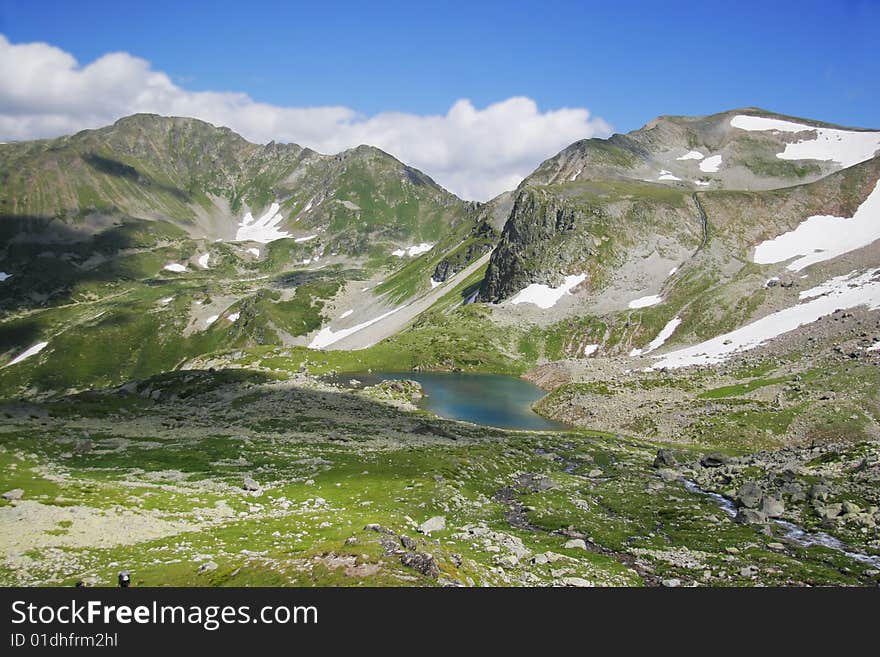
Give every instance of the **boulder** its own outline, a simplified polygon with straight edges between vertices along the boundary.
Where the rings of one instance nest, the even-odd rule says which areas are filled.
[[[721,467],[727,464],[729,460],[726,456],[718,453],[713,453],[703,456],[700,460],[700,465],[705,468],[714,468]]]
[[[846,501],[842,503],[843,512],[848,515],[853,515],[861,513],[862,511],[861,507],[854,503],[849,501]]]
[[[677,462],[673,454],[672,450],[666,449],[659,449],[653,463],[653,468],[671,468],[676,466]]]
[[[401,545],[408,550],[416,550],[418,546],[415,540],[405,535],[401,535],[400,538]]]
[[[408,552],[401,556],[401,563],[407,567],[412,568],[421,574],[427,577],[437,578],[439,575],[439,568],[435,559],[431,554],[423,552]]]
[[[582,539],[571,539],[566,542],[563,547],[567,549],[579,549],[586,550],[587,548],[585,541]]]
[[[442,516],[434,516],[425,521],[418,528],[418,532],[429,535],[433,532],[441,531],[446,528],[446,519]]]
[[[762,524],[766,523],[767,519],[766,515],[762,512],[751,508],[741,508],[734,519],[737,522],[741,524]]]
[[[762,499],[761,506],[761,512],[770,518],[778,518],[782,516],[785,510],[783,502],[780,500],[771,496],[766,496]]]
[[[2,494],[2,498],[7,501],[16,501],[22,499],[24,493],[24,489],[16,488],[18,489],[13,489]]]
[[[682,583],[680,579],[676,578],[668,578],[661,581],[663,587],[670,588],[676,588],[680,587]]]
[[[760,486],[756,482],[750,481],[746,481],[739,489],[735,495],[735,501],[737,506],[752,509],[758,508],[761,502],[763,496],[763,492]]]
[[[260,485],[252,477],[246,476],[243,481],[243,489],[247,491],[256,491],[260,490]]]
[[[592,587],[595,585],[593,583],[583,578],[577,577],[566,577],[562,578],[562,585],[569,587]]]

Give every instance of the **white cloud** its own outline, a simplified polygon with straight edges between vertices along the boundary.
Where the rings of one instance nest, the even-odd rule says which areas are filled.
[[[387,111],[369,117],[343,106],[285,107],[256,102],[246,94],[231,92],[192,92],[177,86],[166,73],[153,70],[147,61],[123,52],[107,54],[83,67],[71,54],[45,43],[12,44],[0,34],[0,141],[57,136],[109,124],[121,117],[138,112],[197,117],[217,125],[226,125],[253,142],[294,142],[329,154],[361,144],[371,144],[422,170],[449,189],[467,199],[486,199],[514,187],[542,161],[576,140],[609,134],[611,126],[582,107],[540,111],[534,100],[516,96],[480,109],[464,98],[455,102],[446,114],[422,115]]]

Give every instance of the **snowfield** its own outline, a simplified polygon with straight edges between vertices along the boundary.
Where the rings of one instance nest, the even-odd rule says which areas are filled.
[[[48,344],[48,342],[39,342],[20,354],[7,364],[7,366],[15,365],[36,354],[43,350]]]
[[[629,302],[628,308],[635,309],[653,306],[662,302],[662,297],[655,295],[648,295],[650,296],[641,297]]]
[[[210,254],[202,254],[198,259],[198,265],[204,269],[207,269],[210,258]]]
[[[680,161],[685,160],[701,160],[705,157],[700,151],[692,150],[687,153],[675,159]]]
[[[375,318],[349,328],[334,331],[329,327],[324,327],[317,333],[308,346],[311,349],[322,349],[344,338],[370,326],[403,309],[407,306],[405,305],[389,311]]]
[[[715,155],[706,158],[700,162],[699,167],[701,171],[709,173],[714,172],[718,172],[722,161],[722,155]]]
[[[799,271],[815,263],[831,259],[848,252],[865,246],[880,238],[880,179],[866,200],[858,208],[852,218],[844,218],[827,215],[818,215],[809,217],[794,229],[773,239],[764,241],[756,247],[753,261],[759,264],[770,264],[784,261],[797,256],[801,256],[787,265],[788,270]]]
[[[289,233],[278,228],[284,218],[279,212],[280,204],[272,203],[270,207],[260,218],[255,220],[251,212],[246,213],[239,225],[236,235],[235,241],[252,241],[266,244],[275,240],[291,237]]]
[[[186,266],[178,263],[171,263],[164,266],[163,269],[166,270],[178,273],[186,272]]]
[[[587,278],[586,274],[574,275],[566,276],[562,284],[556,288],[552,288],[546,285],[534,283],[528,286],[518,293],[515,297],[511,299],[511,303],[515,305],[522,303],[531,303],[543,309],[548,309],[552,307],[564,296]]]
[[[409,256],[411,257],[416,256],[429,251],[433,248],[434,244],[422,243],[421,244],[415,245],[401,249],[399,249],[392,251],[392,255],[399,257]]]
[[[814,160],[833,161],[845,168],[872,158],[880,147],[880,132],[855,131],[816,127],[789,121],[746,115],[737,115],[731,119],[730,126],[749,131],[771,131],[794,133],[807,131],[815,133],[815,137],[786,145],[785,151],[776,155],[778,159],[795,160],[810,159]]]
[[[654,339],[643,349],[635,348],[630,352],[630,356],[638,356],[650,353],[661,347],[672,335],[676,329],[681,323],[681,319],[676,316],[665,325]]]
[[[800,298],[812,300],[775,312],[738,329],[690,347],[668,353],[653,365],[652,369],[675,368],[697,365],[707,365],[720,363],[733,354],[755,348],[778,336],[813,322],[837,310],[843,310],[864,305],[870,310],[880,309],[880,267],[860,274],[854,273],[833,278],[818,286],[800,293]]]

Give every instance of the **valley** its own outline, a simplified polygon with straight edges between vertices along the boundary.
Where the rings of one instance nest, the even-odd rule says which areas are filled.
[[[422,173],[369,146],[325,156],[292,144],[252,145],[231,131],[191,119],[136,115],[104,128],[54,140],[0,144],[0,579],[3,585],[113,585],[119,569],[131,570],[135,585],[634,586],[875,585],[880,583],[880,269],[880,134],[746,108],[704,117],[660,117],[630,134],[576,142],[541,165],[516,188],[484,203],[462,201]],[[796,540],[796,530],[832,538],[823,542]],[[478,376],[499,377],[489,391]]]

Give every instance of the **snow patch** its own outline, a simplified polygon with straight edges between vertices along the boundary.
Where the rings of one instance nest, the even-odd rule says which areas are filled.
[[[0,282],[3,282],[10,278],[12,275],[5,272],[0,271]]]
[[[539,284],[535,283],[531,284],[521,291],[511,300],[511,304],[531,303],[543,309],[548,309],[555,305],[561,298],[586,279],[586,274],[566,276],[563,282],[560,286],[553,288],[543,284]]]
[[[675,159],[680,160],[701,160],[705,157],[700,151],[692,150],[687,153]]]
[[[733,354],[755,348],[778,336],[813,322],[833,312],[864,305],[870,310],[880,309],[880,268],[859,274],[855,272],[834,278],[814,288],[800,293],[800,298],[812,300],[775,312],[745,326],[690,347],[674,351],[662,357],[651,369],[686,367],[692,365],[708,365],[722,362]]]
[[[583,352],[584,357],[589,356],[596,352],[600,346],[597,344],[591,344],[585,346]]]
[[[701,161],[699,167],[702,172],[718,172],[722,161],[722,155],[714,155],[709,157],[708,157]]]
[[[164,266],[163,269],[166,270],[179,273],[186,271],[186,266],[178,263],[171,263]]]
[[[677,272],[678,268],[677,266],[671,269],[668,274],[667,277],[671,277],[672,276]]]
[[[793,230],[761,243],[755,248],[754,262],[761,264],[770,264],[784,261],[796,256],[802,256],[787,265],[788,270],[799,271],[815,263],[831,259],[848,252],[865,246],[880,238],[880,179],[866,200],[859,206],[852,218],[844,218],[827,215],[810,216]]]
[[[205,321],[206,321],[206,325],[210,326],[212,324],[219,318],[219,315],[213,315],[208,317]]]
[[[431,250],[435,244],[422,243],[421,244],[415,245],[401,249],[394,250],[391,254],[397,257],[411,256],[416,256]]]
[[[353,310],[349,309],[340,315],[340,319],[344,319],[353,314]]]
[[[249,253],[250,253],[256,257],[260,257],[260,253],[261,253],[259,248],[252,247],[245,250]]]
[[[329,327],[323,327],[307,346],[311,349],[322,349],[342,339],[374,324],[406,307],[405,305],[389,311],[375,318],[348,328],[342,329],[338,331],[334,331]]]
[[[635,309],[653,306],[662,302],[662,298],[658,295],[648,295],[650,296],[641,297],[637,299],[630,301],[628,305],[629,309]]]
[[[158,303],[161,305],[168,305],[173,299],[173,297],[167,297],[165,298],[159,299]]]
[[[251,212],[246,213],[239,225],[236,235],[235,241],[251,241],[265,243],[284,238],[290,237],[290,233],[277,228],[284,219],[279,212],[280,205],[276,202],[271,204],[270,208],[260,217],[255,220]]]
[[[210,254],[205,253],[198,258],[198,263],[203,269],[207,269],[210,258]]]
[[[711,184],[709,181],[705,181],[695,180],[697,181],[693,181],[695,185],[702,186],[707,186]]]
[[[629,355],[634,357],[647,354],[661,347],[669,339],[680,324],[682,320],[676,316],[665,325],[654,339],[643,349],[634,348]]]
[[[307,236],[298,238],[297,237],[294,241],[297,243],[301,243],[309,241],[314,239],[318,237],[318,235],[316,234],[315,234]]]
[[[240,312],[237,312],[232,314],[227,317],[228,321],[232,322],[232,323],[236,322],[239,318],[240,316]]]
[[[777,154],[777,158],[789,160],[802,160],[806,159],[836,162],[845,168],[872,158],[880,147],[880,132],[858,131],[844,130],[811,126],[799,123],[770,118],[745,115],[737,115],[731,119],[730,125],[748,131],[773,131],[794,133],[808,131],[816,133],[815,138],[802,140],[795,143],[787,143],[784,151]]]
[[[670,172],[666,170],[661,170],[659,175],[658,180],[665,180],[680,181],[681,179],[675,176]]]
[[[43,350],[48,344],[48,342],[40,342],[29,348],[20,354],[6,365],[9,366],[19,363]]]
[[[766,288],[772,287],[772,286],[780,281],[779,277],[774,276],[766,280],[764,286]]]
[[[445,281],[439,281],[441,282],[435,281],[432,276],[430,280],[431,288],[433,289],[442,284]]]
[[[877,342],[871,346],[867,348],[867,351],[880,351],[880,342]]]

